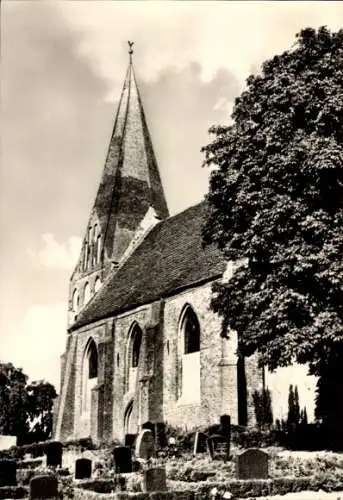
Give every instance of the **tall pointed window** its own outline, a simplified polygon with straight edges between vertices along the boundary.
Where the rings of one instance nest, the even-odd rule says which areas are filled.
[[[95,224],[93,233],[92,244],[93,251],[92,252],[92,264],[93,266],[96,265],[98,260],[97,253],[98,248],[97,247],[97,236],[98,228],[97,224]]]
[[[83,381],[82,388],[83,386],[82,397],[82,414],[89,413],[91,410],[91,405],[92,389],[97,385],[98,377],[98,354],[96,345],[93,339],[90,339],[85,350],[83,365]]]
[[[127,352],[127,359],[126,382],[126,391],[134,391],[136,387],[137,375],[137,370],[138,368],[140,355],[142,338],[142,330],[136,323],[132,328],[129,337]]]
[[[84,290],[84,298],[83,305],[85,305],[89,302],[90,298],[90,287],[88,281],[85,285]]]
[[[100,263],[101,261],[101,236],[102,235],[98,234],[96,244],[97,248],[96,252],[97,256],[97,263]]]
[[[72,308],[73,312],[77,312],[78,311],[79,303],[79,299],[78,290],[76,289],[74,289],[72,297]]]
[[[95,293],[100,289],[101,285],[101,281],[99,277],[97,277],[95,281],[94,289]]]
[[[179,376],[178,391],[178,395],[181,401],[185,403],[195,403],[200,402],[200,325],[197,317],[191,306],[187,305],[184,309],[180,319],[179,332],[179,344],[180,348],[179,357],[179,368],[178,372]]]

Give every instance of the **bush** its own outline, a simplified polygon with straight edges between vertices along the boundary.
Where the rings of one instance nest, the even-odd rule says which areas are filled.
[[[3,487],[0,487],[0,500],[7,499],[18,499],[28,497],[28,489],[21,486],[7,486]]]
[[[244,448],[256,447],[260,447],[277,446],[281,445],[284,440],[284,434],[282,431],[272,430],[259,430],[255,428],[251,428],[240,426],[232,426],[231,437],[232,443],[233,443]]]
[[[70,440],[63,443],[63,447],[67,449],[72,448],[82,448],[88,450],[95,450],[99,447],[95,445],[90,437],[87,438],[81,438],[77,440]]]

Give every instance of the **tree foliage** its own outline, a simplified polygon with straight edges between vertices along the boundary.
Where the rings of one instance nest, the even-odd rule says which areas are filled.
[[[248,77],[246,90],[236,100],[232,115],[233,123],[226,127],[213,127],[214,140],[203,149],[206,155],[205,164],[212,167],[206,221],[203,233],[205,243],[214,243],[222,250],[226,259],[241,262],[228,282],[215,285],[212,306],[223,318],[223,335],[231,328],[238,332],[241,352],[247,355],[259,351],[261,362],[272,369],[295,362],[309,363],[312,373],[320,374],[324,365],[343,358],[343,71],[343,29],[333,34],[325,26],[315,30],[307,27],[298,34],[295,47],[263,63],[261,74]],[[343,380],[341,362],[338,377]]]
[[[261,429],[266,429],[270,428],[273,423],[272,401],[271,396],[270,390],[267,388],[265,388],[260,391],[254,391],[253,395],[253,399],[255,415],[257,426]]]
[[[23,373],[21,369],[15,368],[12,363],[0,363],[0,434],[15,435],[18,439],[18,444],[45,440],[51,437],[52,429],[53,409],[53,401],[57,396],[54,386],[47,382],[43,381],[28,383],[28,377]]]
[[[298,389],[296,385],[293,390],[293,386],[292,384],[289,386],[288,405],[287,426],[289,430],[295,430],[299,424],[301,420],[301,415],[299,403]]]

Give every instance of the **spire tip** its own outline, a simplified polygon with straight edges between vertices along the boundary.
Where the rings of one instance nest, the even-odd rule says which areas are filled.
[[[130,41],[128,41],[129,48],[129,52],[130,60],[132,59],[132,55],[134,51],[133,48],[134,42]]]

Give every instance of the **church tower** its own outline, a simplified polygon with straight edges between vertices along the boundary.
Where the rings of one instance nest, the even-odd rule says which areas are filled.
[[[120,266],[143,220],[147,215],[157,221],[169,216],[168,210],[155,156],[136,80],[132,61],[133,43],[129,41],[129,63],[117,111],[113,130],[99,187],[86,229],[79,258],[70,280],[69,299],[69,327],[75,320],[79,312],[97,291],[110,272]]]

